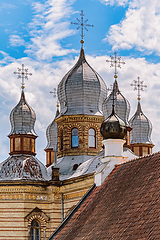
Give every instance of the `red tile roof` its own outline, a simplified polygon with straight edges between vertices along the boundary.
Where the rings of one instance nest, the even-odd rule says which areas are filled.
[[[95,188],[89,197],[84,202],[78,210],[60,232],[56,235],[54,239],[62,240],[90,240],[88,239],[97,240],[101,239],[116,240],[160,240],[160,152],[149,156],[144,157],[116,166],[115,168],[103,184],[99,187]]]

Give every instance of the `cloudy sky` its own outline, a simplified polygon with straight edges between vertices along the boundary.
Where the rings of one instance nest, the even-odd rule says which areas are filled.
[[[55,115],[56,107],[56,101],[50,93],[58,84],[64,75],[73,65],[76,61],[80,50],[80,32],[70,22],[77,22],[76,18],[80,18],[80,11],[83,10],[88,23],[95,26],[85,31],[84,46],[86,57],[91,66],[102,76],[108,87],[113,83],[113,70],[105,60],[116,51],[118,55],[122,57],[126,64],[118,71],[118,77],[119,87],[122,93],[129,101],[131,105],[130,117],[135,113],[137,105],[137,94],[130,85],[139,76],[147,86],[141,97],[142,110],[151,121],[153,126],[152,136],[152,140],[155,145],[153,152],[160,151],[160,62],[160,1],[156,0],[66,0],[48,0],[44,1],[24,0],[0,0],[0,111],[0,161],[4,160],[8,157],[9,147],[9,140],[7,137],[10,131],[10,125],[9,116],[12,109],[19,101],[21,89],[21,82],[13,73],[23,63],[33,75],[26,82],[25,94],[28,102],[36,112],[36,121],[35,130],[38,135],[37,144],[37,156],[41,161],[45,163],[45,154],[43,149],[46,147],[46,128],[53,119]]]

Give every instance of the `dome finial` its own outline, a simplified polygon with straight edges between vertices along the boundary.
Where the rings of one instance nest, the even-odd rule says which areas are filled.
[[[144,91],[144,88],[148,87],[142,83],[145,81],[140,81],[140,77],[137,77],[138,80],[134,80],[134,83],[129,85],[134,86],[134,90],[137,90],[138,94],[136,95],[138,95],[137,100],[140,101],[141,100],[141,96],[140,91]]]
[[[81,29],[81,41],[80,39],[81,46],[83,49],[84,39],[84,35],[85,37],[84,32],[84,28],[87,32],[88,31],[87,27],[93,27],[93,25],[87,23],[88,19],[84,21],[84,13],[82,9],[80,15],[81,16],[81,20],[80,21],[77,17],[77,21],[79,22],[71,22],[71,24],[74,24],[78,26],[77,29],[77,31],[80,27]]]
[[[18,70],[18,72],[15,72],[13,73],[19,75],[17,77],[18,79],[22,79],[21,88],[24,89],[25,87],[25,79],[28,79],[28,76],[31,76],[33,74],[28,72],[28,68],[26,69],[24,69],[24,64],[22,64],[22,68],[17,68]]]
[[[121,64],[125,64],[125,62],[123,61],[121,61],[121,57],[117,57],[117,53],[115,51],[114,56],[110,56],[111,60],[107,60],[105,61],[110,63],[110,67],[114,67],[115,68],[114,75],[115,80],[116,80],[118,76],[117,75],[118,71],[117,73],[117,68],[121,68]]]

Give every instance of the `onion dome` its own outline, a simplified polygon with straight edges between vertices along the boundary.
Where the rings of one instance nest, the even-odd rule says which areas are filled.
[[[113,139],[123,139],[127,132],[127,128],[125,122],[116,114],[114,110],[114,106],[113,106],[111,115],[105,120],[103,122],[101,126],[100,131],[105,140],[110,138]]]
[[[57,123],[55,121],[55,119],[54,119],[47,128],[46,133],[47,141],[47,145],[46,149],[53,149],[53,151],[57,151],[58,135],[58,130]],[[59,115],[59,111],[57,107],[57,110],[55,118]]]
[[[3,180],[39,180],[41,181],[50,180],[50,178],[47,174],[47,172],[46,168],[37,158],[33,156],[21,155],[13,155],[15,156],[11,156],[0,164],[0,181]]]
[[[142,143],[149,144],[153,144],[151,140],[152,125],[149,119],[144,115],[142,111],[140,102],[138,102],[137,110],[133,117],[130,119],[129,123],[132,128],[132,131],[130,133],[130,142],[131,144]]]
[[[128,101],[121,93],[118,87],[118,84],[116,79],[113,86],[113,91],[111,93],[104,102],[103,105],[103,114],[105,119],[109,117],[112,112],[112,107],[113,99],[114,97],[115,110],[116,114],[124,121],[127,126],[128,126],[128,119],[130,111],[130,105]]]
[[[22,89],[21,97],[19,102],[16,106],[11,112],[10,117],[11,127],[11,131],[9,135],[9,136],[15,134],[29,134],[33,135],[37,137],[37,136],[34,130],[34,126],[36,118],[36,116],[34,111],[29,105],[26,101],[24,92]]]
[[[65,75],[61,81],[58,86],[58,97],[60,104],[60,110],[61,108],[60,115],[75,115],[79,114],[96,115],[103,115],[102,108],[102,104],[107,96],[106,84],[104,82],[97,72],[90,66],[86,60],[83,48],[81,48],[80,56],[77,62],[73,68]]]

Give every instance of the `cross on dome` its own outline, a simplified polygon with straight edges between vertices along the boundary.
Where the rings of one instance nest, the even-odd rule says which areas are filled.
[[[22,68],[17,68],[18,70],[18,72],[14,72],[14,74],[17,74],[17,79],[22,79],[22,81],[21,85],[22,83],[21,88],[24,89],[25,87],[25,79],[29,80],[28,79],[28,76],[31,76],[33,74],[28,72],[28,68],[26,69],[24,68],[24,64],[22,64]]]
[[[56,92],[56,88],[53,88],[53,91],[50,91],[51,94],[53,94],[53,98],[56,98],[57,96]]]
[[[57,98],[57,89],[55,88],[52,89],[54,90],[49,92],[52,94],[53,94],[53,98],[56,98],[57,100],[57,109],[59,109],[59,102]]]
[[[110,67],[115,67],[115,70],[114,75],[115,73],[114,77],[116,80],[117,76],[117,72],[118,74],[117,69],[117,68],[121,68],[121,64],[125,64],[125,62],[123,61],[121,61],[121,57],[117,57],[117,53],[115,51],[114,56],[110,56],[111,60],[106,60],[106,62],[109,62],[111,64]]]
[[[145,90],[143,89],[147,87],[147,86],[142,83],[145,81],[140,81],[140,77],[137,77],[137,80],[134,80],[134,83],[129,85],[134,86],[134,90],[137,90],[138,92],[137,96],[138,94],[138,96],[137,100],[140,101],[141,97],[140,92]]]
[[[82,49],[83,47],[84,39],[83,39],[85,35],[84,34],[84,28],[87,32],[88,31],[87,27],[91,27],[95,26],[87,23],[88,21],[88,19],[84,20],[84,13],[82,9],[80,14],[81,18],[80,20],[77,18],[76,18],[78,22],[72,22],[70,23],[78,26],[77,29],[77,31],[80,27],[81,29],[81,39],[80,43],[82,44]]]

